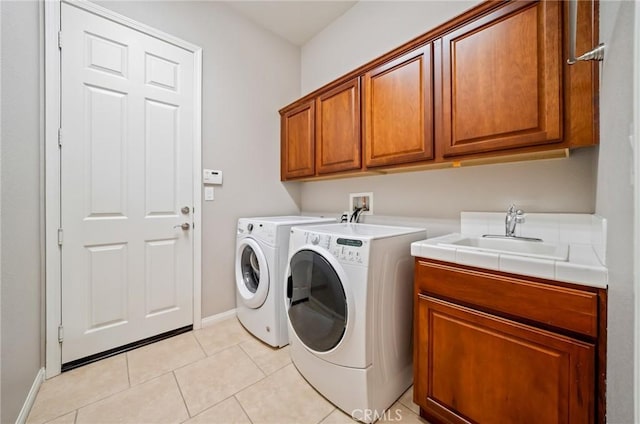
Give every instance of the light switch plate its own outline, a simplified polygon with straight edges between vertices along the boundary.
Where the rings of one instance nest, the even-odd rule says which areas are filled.
[[[205,196],[205,201],[213,201],[214,199],[214,187],[205,187],[205,193],[204,198]]]

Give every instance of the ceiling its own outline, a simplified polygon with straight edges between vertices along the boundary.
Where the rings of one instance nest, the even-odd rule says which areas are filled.
[[[294,44],[300,46],[304,44],[323,29],[331,22],[343,14],[358,1],[316,1],[312,0],[286,1],[264,1],[227,1],[229,5],[238,12],[262,27],[273,32]]]

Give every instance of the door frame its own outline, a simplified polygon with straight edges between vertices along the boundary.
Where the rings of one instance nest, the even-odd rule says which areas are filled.
[[[61,373],[61,346],[58,340],[58,328],[61,322],[62,306],[61,252],[58,242],[58,232],[61,222],[60,151],[58,143],[58,129],[60,128],[61,98],[60,50],[58,46],[58,36],[61,24],[61,2],[65,3],[138,31],[186,50],[194,55],[194,115],[193,194],[193,329],[201,328],[201,236],[202,228],[201,171],[201,151],[202,133],[201,129],[202,109],[202,48],[121,15],[85,0],[56,0],[44,2],[44,79],[45,83],[44,96],[44,155],[43,159],[45,172],[45,323],[45,362],[46,378],[51,378]]]

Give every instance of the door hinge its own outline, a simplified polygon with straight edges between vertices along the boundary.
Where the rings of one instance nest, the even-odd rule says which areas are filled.
[[[63,45],[62,38],[62,31],[59,31],[58,34],[58,45],[59,49],[61,49]]]
[[[62,146],[62,128],[59,128],[58,133],[58,145],[60,149]]]
[[[58,229],[58,245],[61,246],[63,245],[63,229]]]
[[[59,343],[62,343],[64,339],[64,330],[62,325],[59,325],[58,330],[58,339]]]

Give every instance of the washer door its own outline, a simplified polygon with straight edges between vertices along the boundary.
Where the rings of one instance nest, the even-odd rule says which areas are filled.
[[[264,253],[256,241],[250,238],[246,238],[239,241],[236,252],[236,282],[237,290],[245,305],[251,308],[258,308],[263,304],[267,296],[269,288],[269,272],[267,262]]]
[[[337,346],[343,338],[347,323],[347,301],[342,283],[336,271],[324,256],[315,251],[303,249],[294,254],[290,260],[290,274],[287,280],[288,315],[291,324],[298,338],[310,349],[317,352],[326,352]]]

